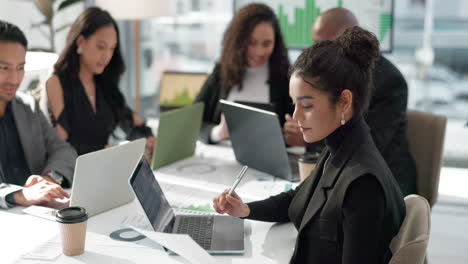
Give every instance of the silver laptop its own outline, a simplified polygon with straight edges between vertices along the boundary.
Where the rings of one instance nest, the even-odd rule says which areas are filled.
[[[70,202],[70,206],[81,206],[85,208],[90,217],[130,202],[134,199],[134,195],[128,185],[128,179],[132,174],[139,162],[145,150],[146,139],[140,139],[128,143],[79,156],[76,162]]]
[[[197,243],[211,254],[244,254],[244,220],[228,216],[216,215],[175,215],[153,173],[146,161],[142,159],[129,181],[132,188],[146,215],[154,230],[158,232],[189,234],[192,238]]]
[[[225,116],[234,152],[238,162],[263,172],[286,179],[290,181],[299,181],[298,156],[287,152],[286,147],[278,117],[276,113],[220,99],[221,109]]]

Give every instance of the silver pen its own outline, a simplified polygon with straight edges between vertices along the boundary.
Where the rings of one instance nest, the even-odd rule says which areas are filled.
[[[228,195],[232,195],[232,194],[242,179],[246,172],[248,168],[248,166],[243,166],[241,170],[237,176],[236,180],[233,184],[229,191]]]

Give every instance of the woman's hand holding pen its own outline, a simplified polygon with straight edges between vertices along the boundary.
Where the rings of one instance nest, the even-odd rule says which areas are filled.
[[[223,193],[213,199],[213,206],[216,211],[221,214],[227,213],[228,214],[235,217],[247,217],[250,213],[250,209],[248,205],[243,202],[236,192],[234,192],[229,196],[229,189],[225,189]]]

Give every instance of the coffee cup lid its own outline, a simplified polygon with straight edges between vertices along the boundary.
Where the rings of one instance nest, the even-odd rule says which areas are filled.
[[[86,221],[88,219],[88,215],[84,207],[74,206],[76,207],[69,207],[61,209],[56,213],[56,221],[61,223],[68,224],[78,223]]]

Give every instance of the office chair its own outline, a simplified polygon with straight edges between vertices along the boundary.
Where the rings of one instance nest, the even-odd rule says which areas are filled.
[[[405,197],[406,212],[406,216],[398,233],[392,240],[390,244],[390,249],[393,255],[388,264],[421,264],[425,262],[426,250],[428,245],[430,232],[430,207],[428,202],[424,197],[413,194]]]
[[[417,173],[417,194],[425,197],[431,207],[436,203],[438,194],[439,181],[446,124],[447,118],[445,117],[411,110],[407,112],[407,135],[410,152],[415,162]]]

